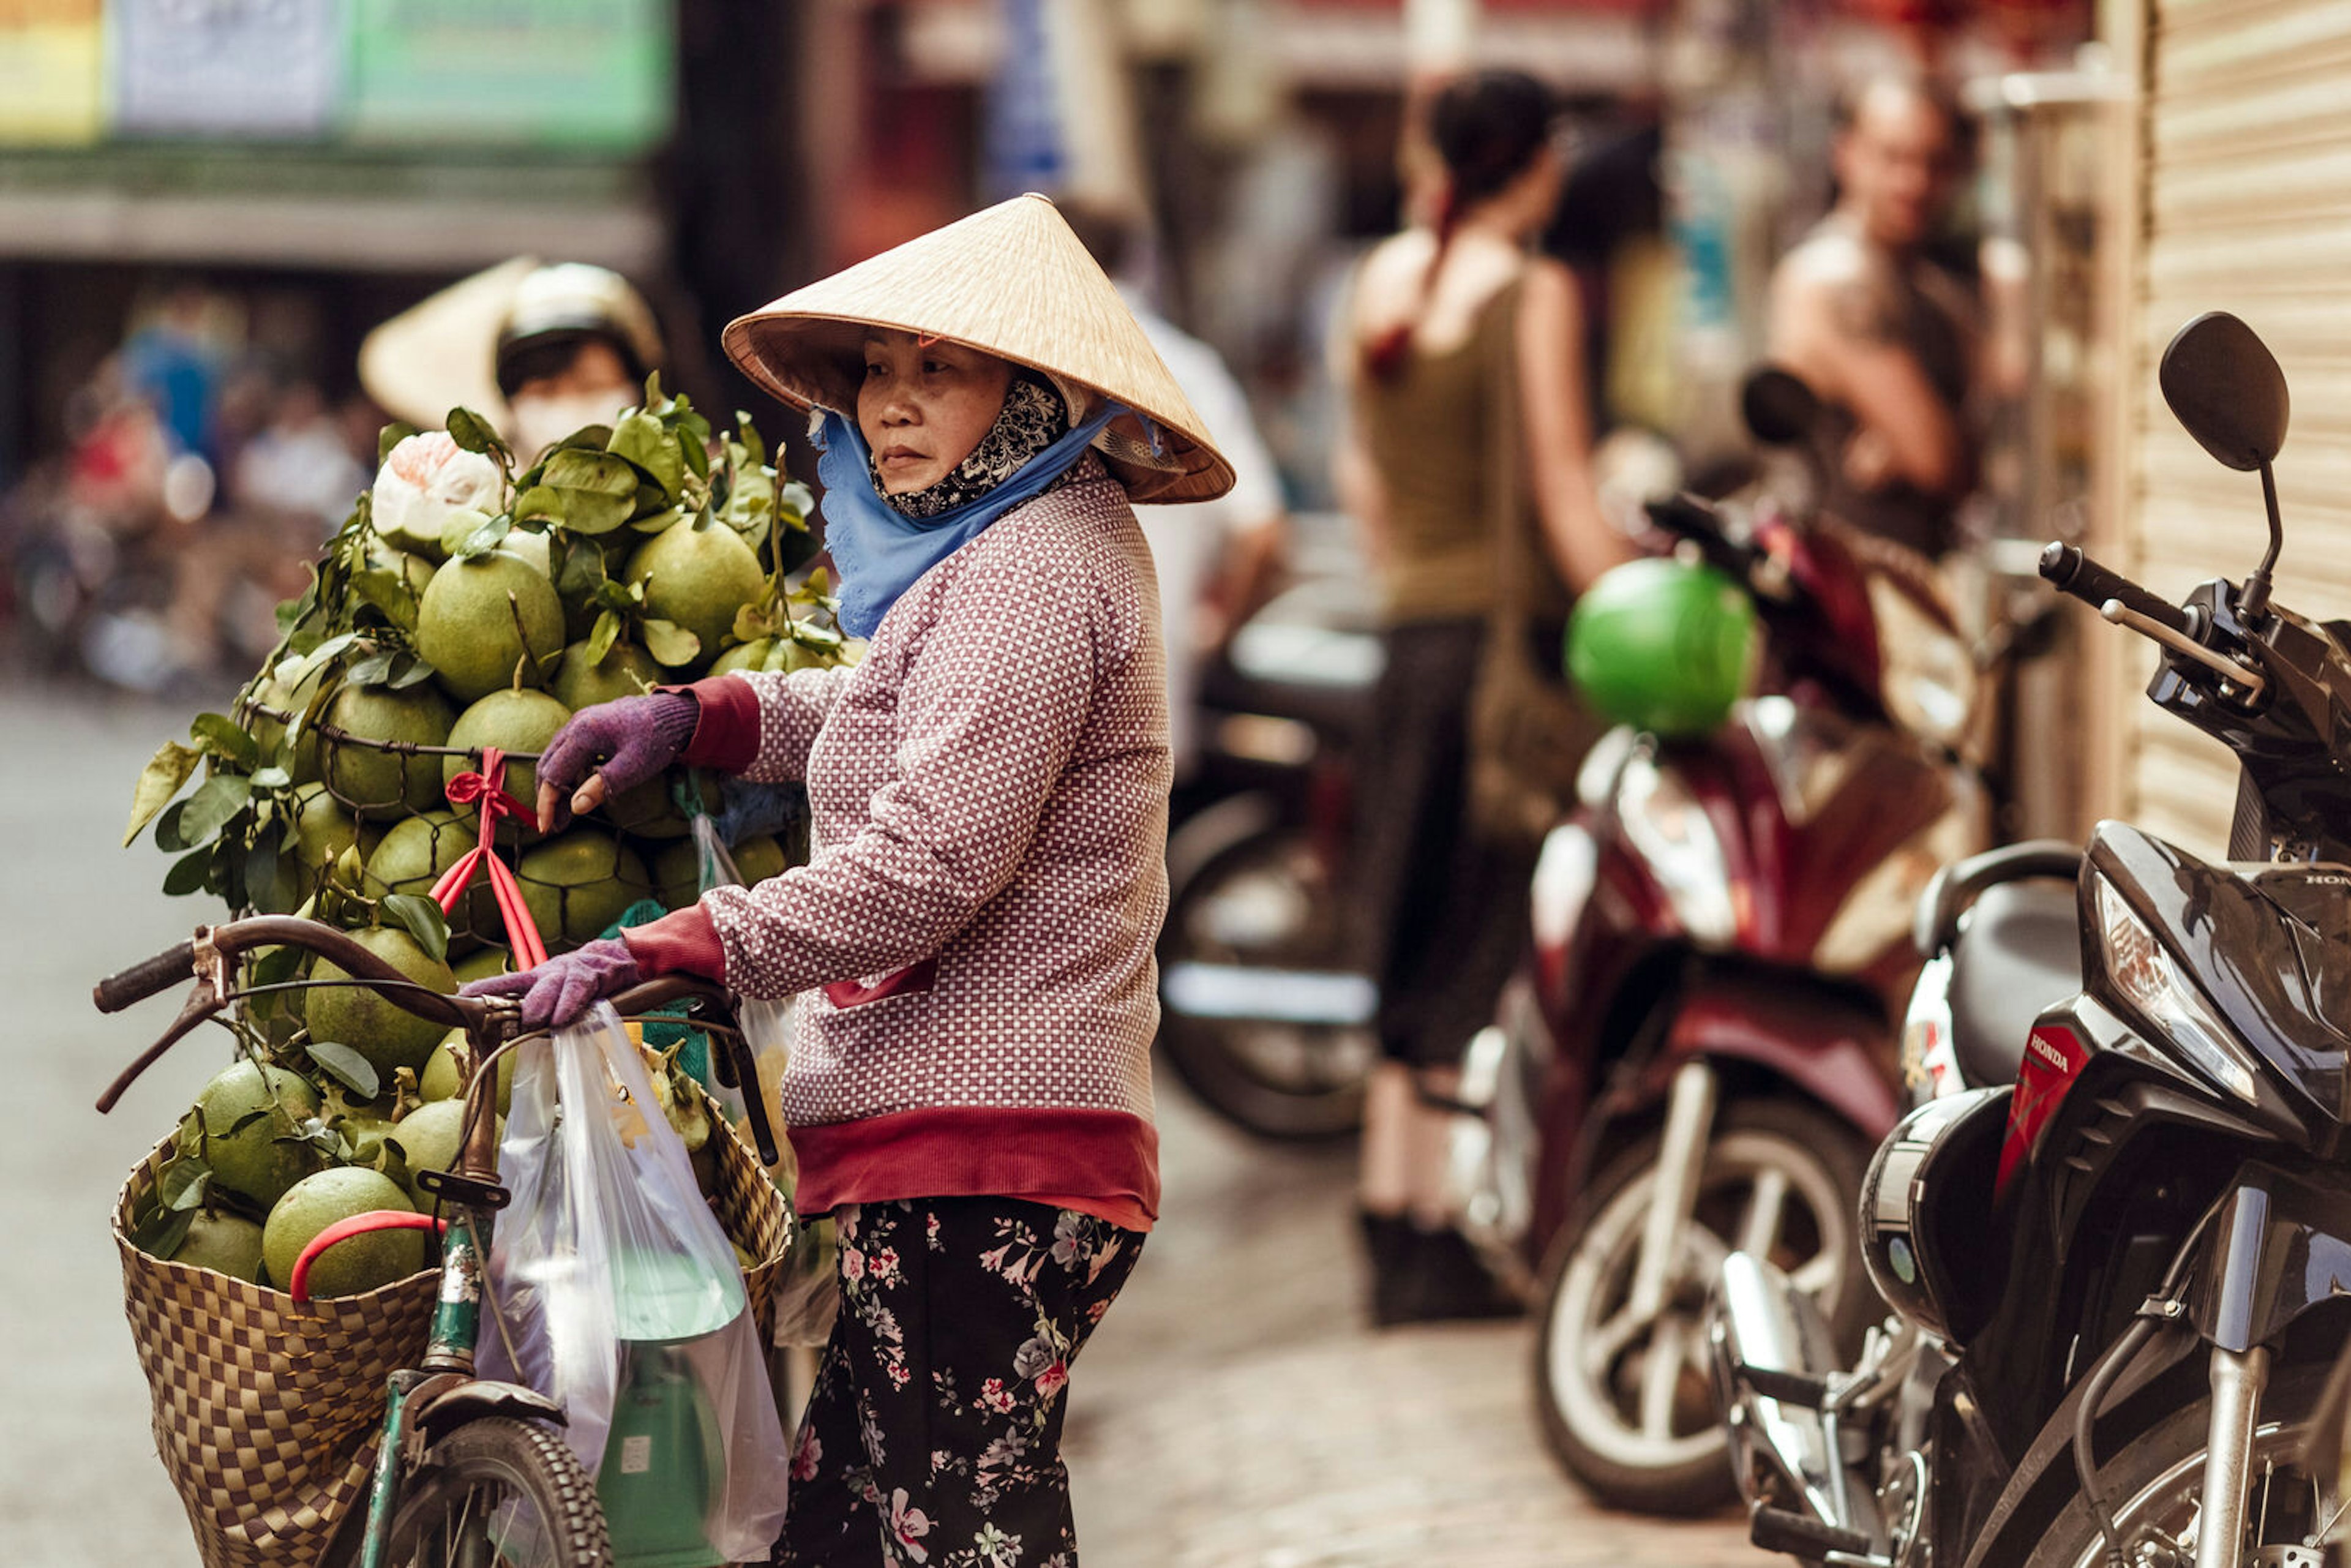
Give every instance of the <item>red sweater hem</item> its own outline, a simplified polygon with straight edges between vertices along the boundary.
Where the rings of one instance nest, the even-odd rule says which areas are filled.
[[[839,1123],[792,1127],[789,1136],[801,1170],[796,1203],[803,1214],[824,1214],[839,1205],[939,1197],[999,1197],[1075,1209],[1130,1230],[1148,1231],[1155,1220],[1159,1192],[1156,1128],[1130,1113],[1091,1108],[954,1106],[919,1109]]]

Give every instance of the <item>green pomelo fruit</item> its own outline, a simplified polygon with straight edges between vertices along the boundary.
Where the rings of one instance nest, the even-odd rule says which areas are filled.
[[[696,845],[691,837],[663,845],[653,855],[649,863],[653,895],[667,908],[674,911],[696,901],[699,895],[699,856]]]
[[[327,790],[322,782],[298,786],[293,794],[294,827],[297,853],[303,865],[313,873],[319,872],[360,841],[358,822]]]
[[[493,745],[507,752],[542,753],[571,715],[571,710],[557,698],[540,691],[507,689],[490,693],[466,709],[452,728],[447,744],[473,754]],[[535,810],[537,785],[535,768],[531,763],[510,761],[505,767],[505,790]],[[478,770],[482,759],[477,755],[443,758],[444,788],[463,773]],[[534,821],[505,820],[526,842],[538,836]],[[475,821],[475,810],[468,806],[460,815],[469,824]]]
[[[513,972],[511,954],[504,947],[493,944],[452,963],[453,975],[461,986],[483,979]]]
[[[427,810],[442,802],[442,782],[436,758],[404,755],[322,737],[323,777],[342,803],[365,810]],[[456,715],[446,700],[425,685],[398,691],[384,687],[345,687],[325,711],[325,723],[356,741],[397,742],[429,747],[444,745]]]
[[[582,826],[549,839],[522,854],[517,871],[523,895],[541,935],[551,947],[559,941],[574,946],[597,937],[650,888],[644,866],[636,853],[605,832]]]
[[[700,528],[682,522],[653,537],[637,549],[626,568],[626,581],[644,584],[647,613],[673,622],[699,637],[705,660],[716,653],[721,638],[731,630],[739,609],[758,598],[766,581],[756,554],[732,528],[716,523]]]
[[[500,540],[496,549],[528,563],[543,577],[550,576],[550,539],[546,533],[517,528],[509,530]]]
[[[419,1092],[426,1102],[456,1101],[464,1089],[451,1041],[446,1040],[434,1051],[419,1078]],[[512,1087],[518,1052],[510,1049],[497,1058],[496,1068],[497,1113],[503,1117],[510,1109]],[[462,1040],[463,1030],[453,1030],[453,1039]]]
[[[549,690],[572,712],[624,697],[638,695],[668,678],[645,649],[633,643],[615,643],[600,664],[588,664],[586,643],[577,642],[567,647],[549,684]]]
[[[306,1143],[277,1141],[293,1134],[296,1124],[319,1115],[321,1102],[309,1083],[296,1072],[272,1065],[265,1071],[241,1060],[217,1074],[200,1093],[194,1105],[206,1134],[202,1148],[216,1186],[266,1206],[319,1166],[319,1155]]]
[[[660,840],[675,839],[691,833],[691,823],[671,795],[672,774],[664,773],[623,791],[609,800],[600,810],[600,815],[619,831],[638,838]]]
[[[396,1148],[387,1152],[384,1140],[393,1135],[394,1123],[371,1115],[351,1115],[340,1120],[336,1128],[351,1146],[350,1165],[379,1168],[402,1185],[406,1183],[408,1166]]]
[[[447,810],[435,810],[395,823],[366,861],[362,889],[372,899],[397,893],[428,898],[436,881],[477,843],[478,828]],[[484,869],[477,865],[466,897],[447,914],[452,935],[493,936],[502,931],[496,898]]]
[[[725,651],[709,665],[705,674],[715,676],[737,673],[770,671],[781,668],[782,639],[762,638]]]
[[[186,1235],[171,1260],[201,1268],[253,1283],[261,1283],[264,1249],[263,1226],[238,1216],[201,1209],[195,1213]]]
[[[367,563],[371,568],[390,571],[398,576],[412,595],[420,598],[434,572],[440,555],[436,545],[431,556],[417,550],[396,547],[379,536],[370,543],[367,552]]]
[[[396,1068],[420,1069],[446,1028],[420,1018],[363,987],[336,986],[311,989],[306,993],[306,1015],[313,1040],[347,1044],[369,1059],[387,1084]],[[378,928],[350,933],[354,940],[411,980],[444,995],[454,991],[456,984],[446,964],[429,957],[403,930]],[[322,960],[315,967],[314,980],[348,978],[340,967]]]
[[[496,549],[470,559],[452,559],[439,569],[423,598],[415,636],[416,651],[435,668],[443,686],[468,704],[519,681],[529,687],[544,683],[542,660],[552,660],[564,645],[562,605],[544,573],[518,556]]]
[[[247,727],[256,742],[262,765],[284,765],[296,783],[309,782],[319,779],[319,741],[314,730],[304,729],[291,747],[291,756],[281,758],[281,743],[289,722],[302,714],[315,697],[330,664],[323,660],[292,685],[271,675],[254,694],[257,705],[287,716],[282,718],[253,714]]]
[[[421,1212],[429,1211],[434,1198],[417,1186],[416,1177],[421,1171],[450,1171],[458,1162],[465,1128],[465,1102],[461,1099],[445,1099],[421,1104],[394,1125],[390,1135],[403,1153],[407,1170],[405,1182],[411,1199]]]
[[[347,1166],[321,1171],[296,1184],[271,1208],[264,1231],[264,1259],[271,1279],[281,1289],[289,1289],[295,1262],[310,1241],[330,1226],[353,1216],[377,1210],[414,1211],[403,1187],[376,1170]],[[362,1294],[411,1276],[424,1268],[425,1240],[421,1230],[402,1229],[371,1232],[340,1242],[315,1259],[308,1279],[308,1292],[316,1298]]]
[[[782,845],[771,835],[755,835],[733,846],[731,852],[745,886],[755,886],[788,869],[788,860]]]

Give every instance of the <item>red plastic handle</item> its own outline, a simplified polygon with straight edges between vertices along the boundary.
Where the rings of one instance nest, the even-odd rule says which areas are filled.
[[[308,1277],[315,1260],[337,1243],[359,1235],[391,1229],[415,1229],[445,1232],[447,1221],[411,1211],[376,1210],[349,1217],[323,1229],[298,1255],[287,1287],[298,1303],[308,1301]]]

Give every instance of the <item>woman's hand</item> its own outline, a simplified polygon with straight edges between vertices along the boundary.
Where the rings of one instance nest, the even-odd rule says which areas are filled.
[[[526,1031],[559,1028],[573,1022],[597,1000],[625,991],[643,978],[636,960],[624,940],[604,937],[521,973],[490,977],[464,986],[459,994],[470,998],[521,998],[521,1021]]]
[[[658,692],[581,709],[559,730],[537,764],[538,826],[547,832],[567,825],[574,814],[592,810],[611,797],[655,778],[675,761],[694,736],[700,711],[696,697],[680,692]]]

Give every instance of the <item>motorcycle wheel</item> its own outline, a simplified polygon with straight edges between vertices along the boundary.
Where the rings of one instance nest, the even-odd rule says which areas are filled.
[[[2304,1544],[2340,1507],[2335,1477],[2311,1478],[2302,1469],[2297,1454],[2328,1370],[2323,1365],[2281,1367],[2273,1374],[2255,1431],[2246,1515],[2249,1534],[2241,1561],[2246,1564],[2320,1562],[2319,1552]],[[2152,1551],[2131,1558],[2134,1563],[2192,1564],[2201,1509],[2201,1485],[2210,1414],[2209,1398],[2201,1398],[2166,1416],[2100,1466],[2100,1482],[2127,1554],[2144,1540]],[[2102,1568],[2105,1544],[2085,1501],[2076,1496],[2042,1536],[2025,1568]]]
[[[1855,1213],[1871,1145],[1849,1124],[1804,1101],[1754,1100],[1731,1103],[1717,1122],[1664,1309],[1652,1320],[1637,1321],[1627,1303],[1661,1144],[1654,1133],[1609,1165],[1553,1247],[1542,1275],[1543,1298],[1533,1368],[1541,1429],[1553,1456],[1596,1500],[1614,1507],[1664,1516],[1707,1513],[1735,1500],[1737,1489],[1711,1385],[1702,1312],[1721,1262],[1754,1225],[1774,1213],[1769,1258],[1821,1301],[1842,1354],[1852,1354],[1880,1312],[1861,1269]]]
[[[1188,861],[1179,872],[1158,950],[1162,999],[1160,1045],[1180,1079],[1208,1107],[1251,1133],[1280,1139],[1319,1139],[1348,1134],[1360,1127],[1366,1082],[1379,1053],[1368,1022],[1370,982],[1347,971],[1342,903],[1329,868],[1302,825],[1280,821],[1259,802],[1238,800],[1228,805],[1261,809],[1186,824],[1192,842],[1171,845],[1171,861]],[[1317,1001],[1328,991],[1336,1022],[1308,1016],[1250,1016],[1253,998]],[[1313,975],[1309,986],[1284,977]]]

